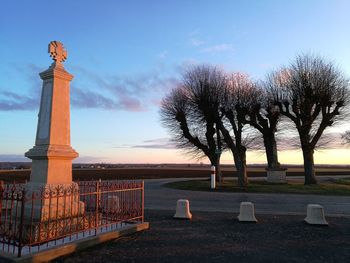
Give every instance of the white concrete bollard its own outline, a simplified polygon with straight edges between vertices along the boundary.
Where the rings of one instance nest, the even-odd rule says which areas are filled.
[[[254,205],[253,203],[249,202],[241,202],[240,205],[240,213],[238,217],[238,220],[242,222],[257,222],[257,219],[255,218]]]
[[[109,210],[107,211],[114,212],[118,212],[120,209],[120,201],[118,196],[109,195],[108,197],[107,195],[107,201],[106,206],[105,208]]]
[[[324,210],[322,206],[318,204],[308,204],[307,207],[307,215],[305,219],[304,219],[308,224],[317,225],[328,225],[328,223],[325,219],[324,212]]]
[[[216,187],[216,171],[215,166],[211,166],[211,189],[215,189]]]
[[[182,219],[190,219],[192,218],[192,214],[190,213],[189,202],[188,200],[184,199],[180,199],[177,201],[176,212],[173,218]]]

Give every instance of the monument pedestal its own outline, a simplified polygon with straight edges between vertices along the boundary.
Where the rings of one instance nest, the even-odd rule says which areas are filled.
[[[287,168],[283,168],[280,167],[276,168],[266,168],[267,176],[267,182],[272,183],[288,183],[286,178],[286,174]]]
[[[67,145],[37,145],[25,153],[25,156],[33,160],[32,163],[32,169],[30,177],[30,182],[34,183],[51,184],[68,184],[72,183],[72,160],[78,156],[78,154],[71,146]]]
[[[27,199],[23,211],[23,218],[18,220],[23,220],[23,230],[22,237],[24,242],[35,243],[45,240],[54,239],[58,236],[64,236],[65,234],[80,231],[89,228],[89,223],[85,215],[85,206],[84,202],[80,201],[79,187],[77,183],[65,184],[52,184],[34,183],[30,182],[24,185]],[[17,215],[21,215],[21,202],[17,205]]]
[[[38,220],[42,221],[55,220],[80,216],[84,215],[85,209],[85,204],[80,201],[79,187],[76,183],[66,184],[46,184],[29,182],[25,185],[26,195],[28,199],[24,211],[24,216],[25,220],[37,221]]]

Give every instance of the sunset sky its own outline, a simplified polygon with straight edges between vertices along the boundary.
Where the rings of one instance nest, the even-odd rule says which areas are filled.
[[[160,125],[159,104],[162,98],[176,85],[182,70],[190,65],[208,63],[219,66],[228,71],[239,71],[249,74],[255,79],[261,79],[271,70],[289,63],[298,53],[309,52],[326,57],[336,62],[346,75],[350,77],[350,1],[344,0],[291,0],[193,1],[184,0],[104,1],[73,0],[47,1],[3,0],[0,10],[0,161],[31,161],[22,155],[34,145],[41,88],[41,80],[38,74],[49,67],[52,61],[47,52],[47,44],[53,40],[61,41],[69,52],[65,67],[74,77],[71,86],[71,131],[72,145],[81,155],[75,162],[152,163],[197,162],[171,146],[167,131]],[[316,153],[316,163],[350,164],[350,150],[334,143]],[[280,162],[287,164],[302,163],[302,153],[288,148],[280,153]],[[248,163],[265,163],[265,155],[260,152],[248,151]],[[337,141],[341,132],[350,129],[347,123],[328,131]],[[232,163],[231,155],[223,155],[223,163]]]

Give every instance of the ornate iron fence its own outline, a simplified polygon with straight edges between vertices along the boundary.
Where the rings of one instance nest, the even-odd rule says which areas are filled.
[[[39,187],[32,184],[14,184],[0,185],[0,252],[21,255],[38,251],[53,246],[70,242],[101,233],[116,230],[130,224],[144,221],[144,181],[82,181],[71,184]]]

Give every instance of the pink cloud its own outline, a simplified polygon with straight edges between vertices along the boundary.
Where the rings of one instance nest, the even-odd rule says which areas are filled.
[[[124,96],[120,98],[119,104],[122,109],[127,111],[138,112],[146,111],[146,109],[141,103],[139,100],[131,97],[125,96]]]

